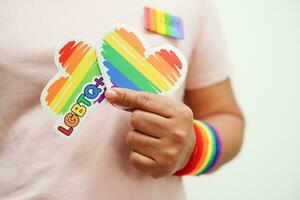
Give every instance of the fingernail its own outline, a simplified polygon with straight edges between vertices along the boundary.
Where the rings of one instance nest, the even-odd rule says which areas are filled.
[[[105,93],[105,97],[109,99],[114,99],[117,95],[116,91],[115,91],[111,89],[107,90]]]

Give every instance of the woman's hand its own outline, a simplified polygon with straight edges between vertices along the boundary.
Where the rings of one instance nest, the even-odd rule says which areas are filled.
[[[193,114],[190,108],[184,104],[163,96],[142,92],[140,92],[126,89],[114,88],[107,91],[105,95],[108,101],[113,104],[128,108],[126,110],[131,111],[131,122],[133,129],[127,133],[126,142],[131,147],[130,157],[130,161],[134,167],[150,175],[155,178],[157,178],[172,174],[181,169],[186,165],[193,151],[195,143],[195,135],[193,131]]]

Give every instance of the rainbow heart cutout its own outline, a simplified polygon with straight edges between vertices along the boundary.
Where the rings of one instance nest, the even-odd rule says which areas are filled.
[[[85,116],[87,112],[93,108],[95,104],[100,104],[103,102],[104,98],[105,87],[98,63],[95,49],[93,47],[82,40],[69,40],[56,50],[55,55],[55,62],[59,72],[48,82],[41,95],[41,103],[44,108],[58,119],[55,126],[55,129],[58,134],[66,136],[70,136],[74,129]]]
[[[141,37],[137,32],[122,25],[115,28],[103,37],[96,51],[93,47],[82,40],[70,40],[63,44],[55,53],[55,62],[59,72],[48,82],[42,93],[40,98],[42,106],[49,112],[56,117],[57,121],[55,125],[55,130],[59,135],[70,136],[78,125],[85,117],[87,112],[93,109],[97,104],[100,105],[106,97],[104,95],[106,88],[119,87],[154,93],[166,94],[176,90],[181,85],[185,78],[187,69],[186,60],[179,50],[170,45],[165,45],[154,48],[147,48]]]
[[[144,91],[154,93],[168,93],[176,90],[182,83],[186,75],[187,67],[186,60],[179,50],[170,45],[165,45],[150,49],[146,45],[139,33],[123,25],[121,25],[104,35],[97,47],[97,53],[100,67],[103,74],[105,84],[107,88],[116,87],[126,88],[140,91]]]

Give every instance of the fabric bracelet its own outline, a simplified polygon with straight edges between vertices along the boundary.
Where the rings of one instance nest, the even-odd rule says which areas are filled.
[[[194,149],[189,161],[184,168],[174,173],[174,175],[178,176],[189,175],[197,175],[204,174],[208,172],[215,167],[218,162],[219,158],[221,154],[222,146],[220,138],[215,128],[206,122],[198,120],[194,120],[194,124],[193,126],[196,137],[196,141]]]

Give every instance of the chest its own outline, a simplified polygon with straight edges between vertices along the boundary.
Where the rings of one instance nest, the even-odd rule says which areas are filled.
[[[8,61],[25,58],[29,61],[35,61],[47,57],[52,58],[55,47],[70,37],[76,37],[83,38],[88,41],[95,44],[99,41],[99,36],[116,24],[126,24],[140,32],[151,46],[166,44],[171,44],[180,49],[188,59],[190,56],[196,32],[195,28],[197,21],[197,10],[194,1],[166,0],[162,1],[158,0],[144,1],[146,0],[130,0],[126,1],[114,0],[107,1],[101,0],[90,0],[82,1],[76,0],[72,1],[68,0],[60,1],[56,0],[48,1],[38,1],[34,0],[26,1],[1,1],[0,11],[1,38],[0,51],[5,53],[0,56],[1,60]],[[144,6],[153,7],[180,17],[183,19],[185,36],[184,40],[178,40],[147,32],[144,28]]]
[[[41,1],[35,0],[22,1],[10,0],[5,0],[0,2],[0,23],[1,29],[0,36],[1,40],[0,47],[0,78],[5,82],[0,86],[0,90],[8,95],[0,97],[0,102],[7,102],[9,96],[11,104],[15,104],[15,100],[21,101],[17,94],[26,94],[23,101],[31,101],[38,104],[40,93],[47,82],[57,71],[54,62],[54,52],[58,45],[70,38],[81,38],[92,44],[96,45],[99,40],[99,36],[104,33],[116,24],[125,24],[140,32],[150,47],[166,44],[170,44],[178,48],[189,62],[195,41],[196,35],[197,19],[198,13],[196,1],[164,0],[153,0],[149,1],[143,0],[130,0],[126,1],[114,0],[107,1],[101,0],[87,0],[83,1],[77,0],[50,0]],[[182,40],[177,40],[157,34],[148,32],[144,28],[144,6],[149,6],[180,17],[183,19],[184,34],[185,38]]]

